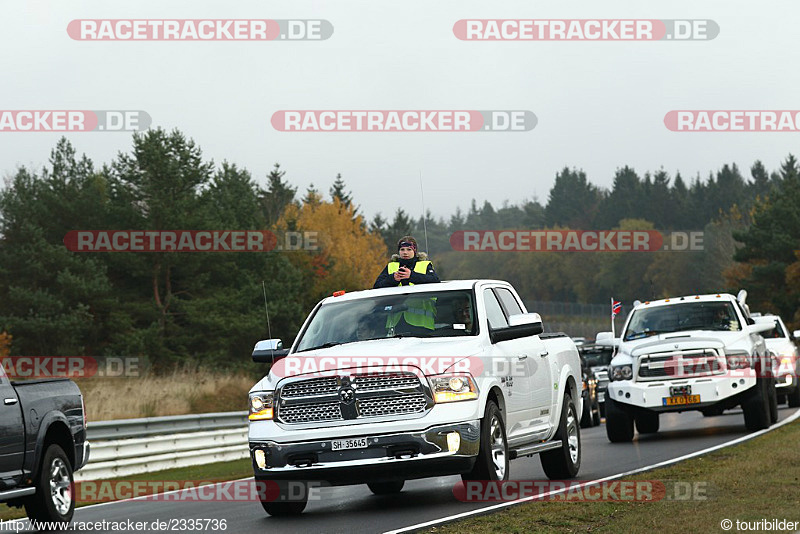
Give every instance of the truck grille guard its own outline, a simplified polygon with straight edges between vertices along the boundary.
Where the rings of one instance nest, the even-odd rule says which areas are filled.
[[[724,374],[727,369],[726,358],[714,349],[695,349],[693,350],[662,352],[643,355],[638,358],[637,378],[639,381],[681,379],[712,376]]]

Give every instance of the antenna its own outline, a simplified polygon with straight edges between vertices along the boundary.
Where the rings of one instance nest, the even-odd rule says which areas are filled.
[[[262,287],[264,299],[265,307],[265,312],[267,324],[268,339],[272,340],[270,323],[269,318],[265,282],[266,281],[262,280]],[[274,348],[270,342],[270,350],[274,352]]]
[[[420,169],[419,174],[422,206],[423,216],[422,214],[423,225],[425,237],[425,243],[426,251],[430,257],[431,252],[428,245],[427,229],[426,224],[426,216],[424,200],[424,193],[422,177],[421,171]]]

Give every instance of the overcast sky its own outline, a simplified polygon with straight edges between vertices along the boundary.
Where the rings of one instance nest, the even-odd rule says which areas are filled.
[[[674,133],[662,123],[667,111],[683,109],[800,109],[800,46],[796,37],[800,3],[793,0],[760,3],[726,0],[652,2],[628,1],[477,1],[473,0],[382,2],[371,1],[243,0],[234,3],[200,0],[77,1],[5,0],[0,5],[0,109],[141,109],[149,113],[155,126],[179,129],[199,143],[206,157],[220,163],[224,158],[247,168],[260,182],[276,161],[302,193],[311,182],[326,193],[337,172],[342,174],[364,214],[390,216],[400,206],[415,215],[421,214],[419,172],[423,175],[426,207],[437,216],[449,216],[457,207],[468,208],[471,198],[500,204],[536,197],[544,203],[557,171],[565,166],[584,168],[593,184],[609,187],[616,167],[631,165],[640,173],[662,168],[691,178],[735,161],[749,176],[749,166],[759,158],[773,171],[790,151],[800,156],[800,133]],[[532,131],[509,133],[291,133],[274,131],[269,121],[274,111],[294,109],[513,109],[534,111],[539,123]],[[334,25],[333,37],[319,42],[83,42],[68,37],[67,23],[80,18],[215,18],[326,19]],[[721,29],[715,40],[682,42],[465,42],[453,36],[453,23],[463,18],[604,18],[713,19]],[[0,173],[7,176],[20,165],[43,166],[61,133],[0,133]],[[64,135],[99,165],[131,147],[130,133],[72,133]]]

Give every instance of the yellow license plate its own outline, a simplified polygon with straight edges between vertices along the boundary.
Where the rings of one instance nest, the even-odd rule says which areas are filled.
[[[701,395],[682,395],[680,396],[675,396],[667,397],[663,398],[663,406],[672,406],[681,405],[696,404],[701,402]]]

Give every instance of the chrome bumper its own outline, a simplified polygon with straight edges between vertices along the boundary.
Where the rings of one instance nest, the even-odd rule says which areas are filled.
[[[281,444],[271,441],[251,441],[250,446],[256,478],[282,478],[331,480],[337,478],[357,480],[362,475],[367,476],[367,467],[378,476],[398,468],[409,478],[422,477],[435,470],[437,465],[444,472],[448,472],[448,464],[454,467],[453,474],[463,471],[463,466],[471,466],[480,449],[480,420],[437,426],[415,433],[383,434],[358,436],[367,438],[367,447],[363,448],[332,451],[331,439],[326,440]],[[258,465],[255,455],[256,450],[264,450],[266,464],[262,467]],[[452,441],[448,445],[448,434],[458,433],[459,437],[457,447]]]

